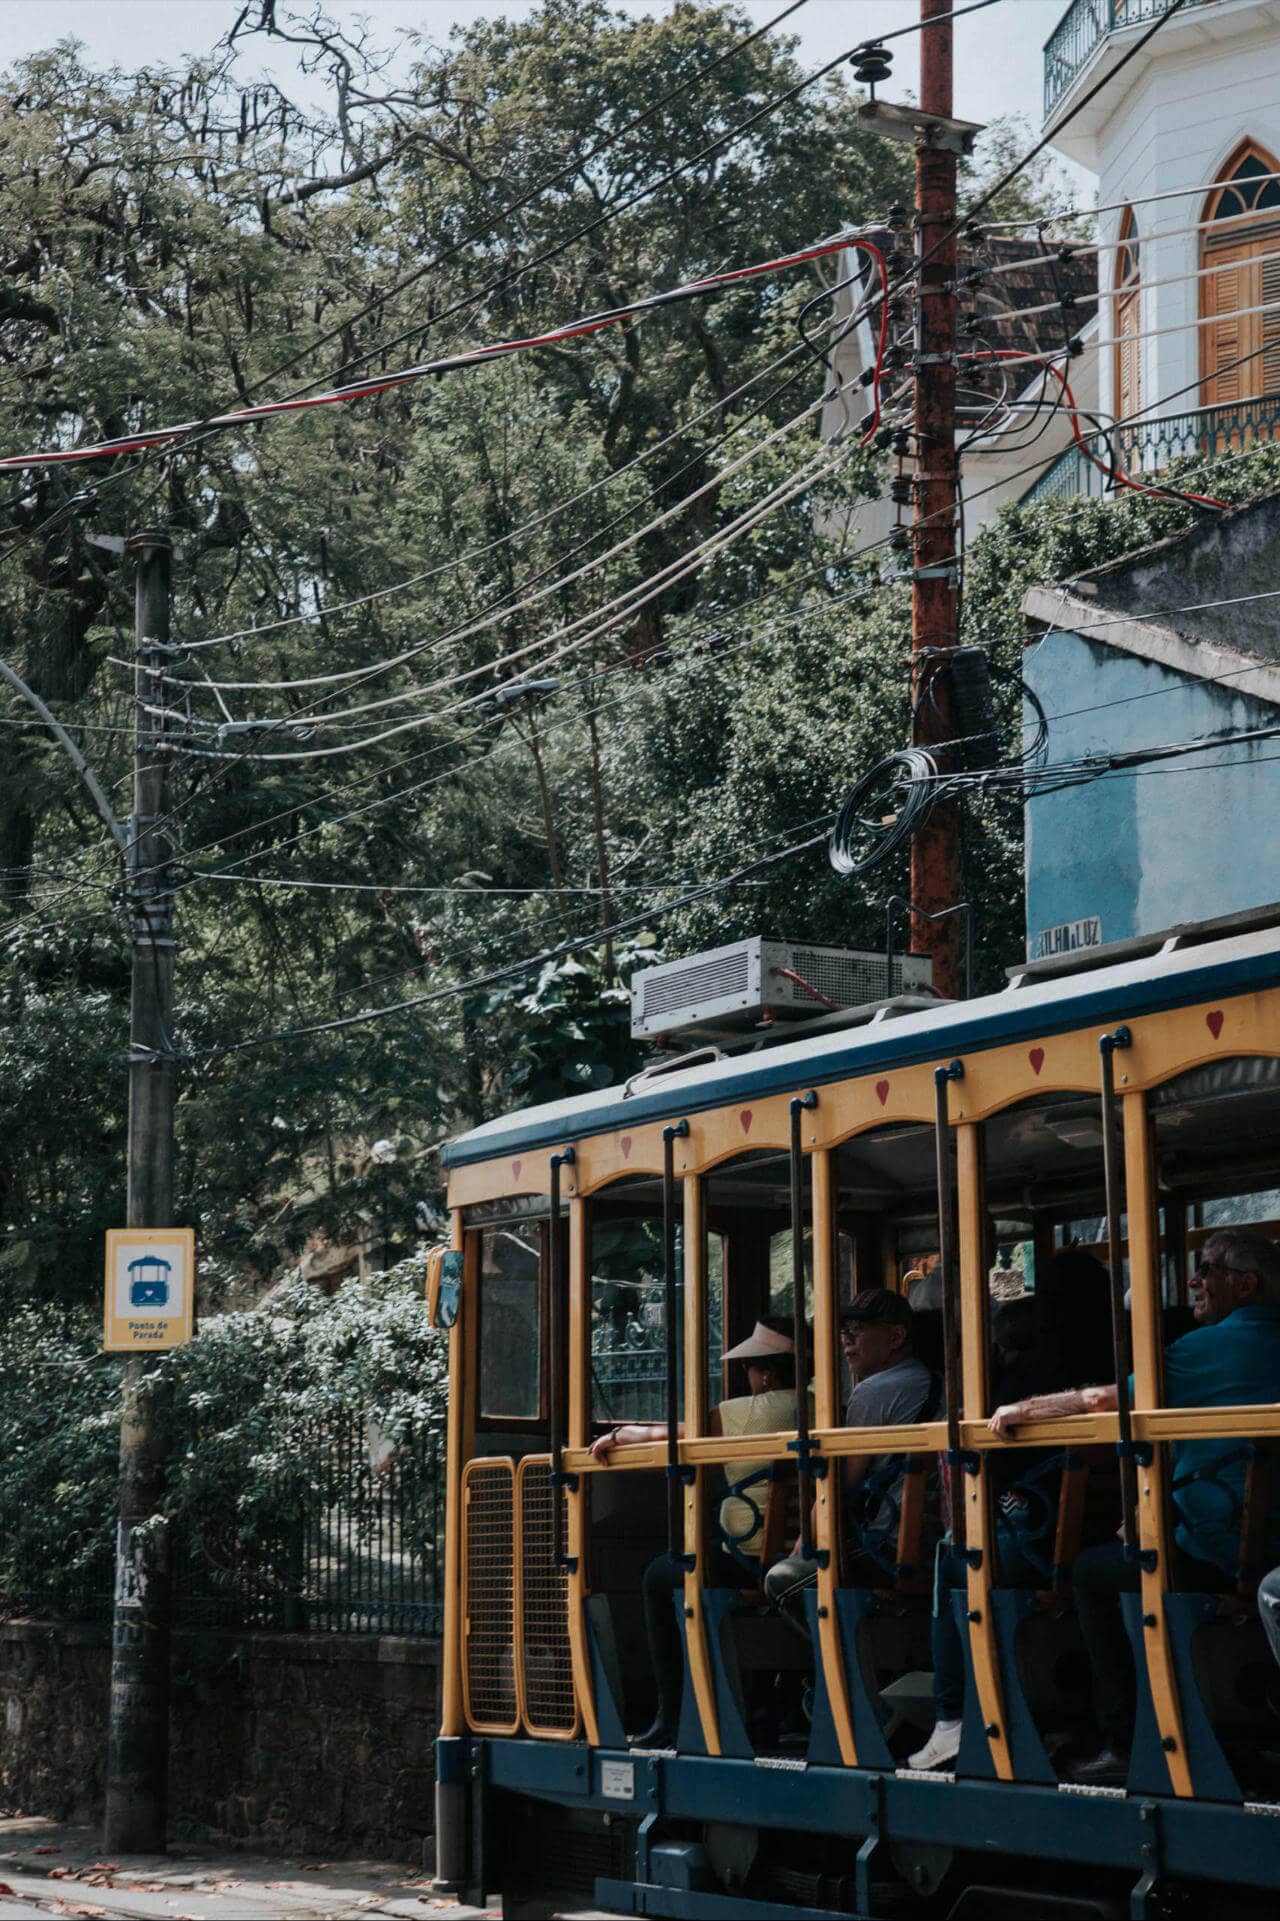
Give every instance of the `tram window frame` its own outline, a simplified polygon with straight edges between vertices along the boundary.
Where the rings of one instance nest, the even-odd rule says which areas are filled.
[[[550,1355],[553,1332],[550,1319],[550,1221],[545,1218],[493,1220],[466,1229],[481,1243],[484,1235],[511,1229],[537,1230],[539,1271],[538,1312],[539,1359],[538,1374],[538,1408],[535,1414],[510,1414],[483,1410],[483,1371],[486,1288],[483,1279],[483,1245],[477,1247],[475,1378],[475,1428],[478,1433],[511,1433],[537,1435],[547,1432],[550,1415]],[[567,1221],[560,1224],[567,1256]]]

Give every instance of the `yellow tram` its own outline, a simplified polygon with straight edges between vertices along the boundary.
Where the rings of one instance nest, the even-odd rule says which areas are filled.
[[[551,1914],[559,1901],[665,1916],[1267,1914],[1280,1882],[1280,1681],[1256,1621],[1280,1405],[1164,1407],[1163,1351],[1199,1247],[1226,1223],[1280,1235],[1280,910],[1014,971],[1004,991],[973,1001],[897,1012],[714,1061],[649,1071],[629,1084],[492,1121],[447,1148],[452,1244],[430,1269],[433,1312],[451,1331],[446,1602],[437,1811],[440,1877],[458,1889],[502,1893],[508,1914]],[[1026,1426],[1017,1442],[1059,1462],[1038,1587],[1001,1587],[991,1473],[991,1303],[1002,1272],[1044,1273],[1056,1250],[1083,1243],[1110,1267],[1119,1355],[1119,1408]],[[1069,1578],[1074,1554],[1125,1524],[1141,1577],[1127,1621],[1138,1665],[1138,1714],[1127,1781],[1091,1788],[1062,1777],[1059,1735],[1087,1712]],[[871,1431],[844,1426],[838,1317],[858,1290],[903,1285],[924,1267],[939,1273],[947,1399],[938,1419]],[[811,1517],[810,1638],[777,1621],[754,1591],[703,1583],[726,1463],[749,1458],[766,1477],[762,1505]],[[940,1458],[967,1572],[954,1602],[967,1656],[963,1733],[953,1769],[925,1775],[905,1766],[933,1604],[923,1491]],[[1218,1597],[1176,1591],[1170,1517],[1171,1458],[1180,1442],[1230,1441],[1243,1458],[1236,1591]],[[794,1316],[813,1389],[791,1432],[717,1437],[711,1416],[726,1387],[719,1355],[770,1311]],[[637,1600],[645,1565],[667,1545],[684,1555],[683,1595],[675,1598],[686,1672],[678,1735],[662,1752],[627,1746],[653,1705]],[[898,1536],[880,1587],[842,1583],[841,1459],[872,1452],[907,1460]],[[637,1403],[626,1375],[627,1331],[647,1318],[660,1348],[664,1440],[595,1460],[589,1445]],[[752,1708],[794,1672],[806,1714],[788,1741]]]

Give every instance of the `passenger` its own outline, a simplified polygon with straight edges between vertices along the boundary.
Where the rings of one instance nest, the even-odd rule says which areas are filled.
[[[1043,1270],[1034,1295],[993,1305],[992,1399],[996,1406],[1066,1384],[1065,1366],[1079,1366],[1083,1375],[1106,1373],[1112,1349],[1108,1274],[1101,1264],[1080,1250],[1068,1248],[1054,1257]],[[966,1583],[966,1563],[958,1549],[948,1548],[940,1556],[935,1587],[931,1640],[933,1661],[935,1726],[927,1742],[908,1758],[911,1769],[931,1770],[955,1761],[960,1747],[965,1680],[963,1647],[950,1596]],[[989,1493],[996,1506],[997,1580],[1000,1586],[1028,1588],[1044,1584],[1047,1575],[1029,1531],[1031,1499],[1019,1484],[1047,1467],[1044,1451],[1022,1448],[988,1458]],[[1050,1486],[1037,1487],[1039,1513],[1056,1498],[1056,1473]]]
[[[1165,1351],[1165,1402],[1170,1408],[1221,1407],[1280,1401],[1280,1248],[1260,1233],[1227,1228],[1211,1236],[1190,1284],[1196,1327]],[[1095,1709],[1103,1741],[1100,1753],[1076,1771],[1082,1780],[1103,1783],[1125,1779],[1135,1711],[1135,1676],[1119,1596],[1140,1591],[1140,1568],[1134,1556],[1119,1541],[1087,1549],[1077,1558],[1073,1577],[1077,1614],[1091,1662]],[[1173,1443],[1171,1482],[1176,1521],[1172,1571],[1176,1588],[1199,1592],[1224,1592],[1234,1587],[1239,1548],[1239,1516],[1246,1468],[1236,1439],[1218,1438]],[[1078,1414],[1115,1411],[1118,1402],[1115,1384],[1032,1397],[997,1407],[988,1425],[1000,1439],[1026,1424]],[[1274,1506],[1268,1518],[1268,1546],[1280,1556],[1280,1518]]]
[[[751,1336],[723,1354],[721,1360],[746,1362],[747,1395],[724,1400],[710,1414],[709,1433],[729,1437],[792,1431],[797,1424],[794,1342],[788,1321],[768,1315],[756,1323]],[[684,1657],[672,1598],[683,1591],[685,1569],[679,1560],[664,1552],[647,1565],[643,1582],[644,1618],[657,1696],[656,1718],[650,1728],[634,1738],[636,1746],[671,1747],[678,1728]],[[721,1540],[711,1549],[702,1585],[712,1587],[753,1587],[759,1585],[765,1470],[757,1460],[727,1462],[724,1469],[729,1488],[719,1510]],[[616,1448],[666,1441],[667,1424],[625,1423],[594,1441],[590,1452],[606,1465]]]
[[[845,1425],[854,1428],[906,1425],[938,1417],[942,1406],[942,1383],[915,1354],[913,1311],[905,1299],[888,1289],[873,1288],[858,1293],[841,1318],[840,1340],[855,1382],[846,1407]],[[842,1579],[849,1586],[881,1586],[891,1583],[899,1508],[906,1467],[905,1456],[869,1453],[843,1457],[845,1544]],[[798,1548],[768,1571],[764,1581],[767,1597],[795,1619],[803,1615],[803,1591],[817,1581],[817,1563],[801,1555]]]

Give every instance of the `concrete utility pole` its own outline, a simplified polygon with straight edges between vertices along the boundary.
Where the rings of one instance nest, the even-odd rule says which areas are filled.
[[[953,737],[947,674],[937,672],[937,653],[954,649],[958,639],[956,392],[956,295],[945,288],[955,279],[957,156],[941,144],[931,144],[926,132],[916,144],[917,238],[920,262],[914,419],[917,457],[912,602],[913,690],[926,693],[917,722],[916,743],[925,748]],[[933,986],[943,995],[956,998],[961,990],[961,929],[959,916],[927,920],[960,900],[959,811],[955,801],[935,805],[913,838],[911,864],[912,942],[933,960]],[[950,119],[953,112],[953,30],[948,18],[953,0],[921,0],[921,109]]]
[[[172,1057],[174,953],[170,868],[171,755],[164,716],[147,711],[163,704],[170,626],[170,541],[159,532],[134,535],[127,547],[136,557],[135,771],[129,859],[132,956],[127,1226],[164,1229],[173,1223],[174,1073]],[[164,1464],[153,1406],[141,1387],[149,1357],[138,1353],[125,1359],[105,1830],[107,1852],[152,1852],[165,1847],[168,1746],[169,1570],[162,1507]]]

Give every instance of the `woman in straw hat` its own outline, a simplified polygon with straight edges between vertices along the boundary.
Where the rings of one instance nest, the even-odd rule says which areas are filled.
[[[722,1360],[745,1362],[748,1393],[722,1401],[710,1416],[710,1433],[728,1438],[793,1430],[797,1422],[794,1344],[787,1321],[769,1315],[756,1322],[752,1334],[722,1355]],[[644,1575],[643,1598],[647,1636],[657,1692],[657,1712],[652,1726],[634,1739],[636,1746],[668,1748],[673,1745],[679,1718],[683,1656],[672,1596],[683,1591],[684,1570],[679,1560],[665,1553],[650,1563]],[[754,1460],[726,1462],[728,1489],[718,1513],[721,1538],[712,1549],[703,1586],[742,1587],[759,1585],[764,1493],[768,1472]],[[607,1464],[617,1449],[666,1440],[666,1424],[625,1423],[598,1438],[590,1450],[596,1459]]]

